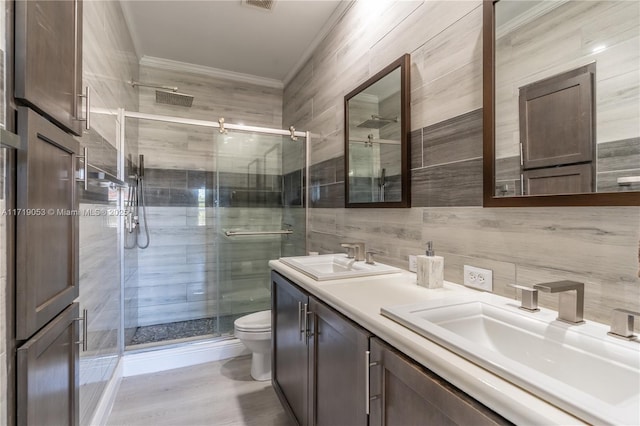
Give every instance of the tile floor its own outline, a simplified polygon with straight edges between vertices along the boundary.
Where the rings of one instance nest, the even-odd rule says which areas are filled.
[[[176,426],[224,425],[271,426],[287,426],[291,424],[279,401],[269,381],[259,382],[252,380],[249,373],[250,367],[250,357],[245,356],[157,373],[124,378],[121,385],[108,421],[109,426],[133,425]]]

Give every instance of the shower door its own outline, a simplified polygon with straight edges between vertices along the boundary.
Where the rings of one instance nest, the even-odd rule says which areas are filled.
[[[303,173],[305,158],[305,140],[301,137],[295,140],[288,136],[258,132],[230,131],[215,135],[216,189],[217,257],[219,290],[217,328],[221,334],[233,333],[233,320],[249,313],[270,309],[270,278],[268,261],[283,256],[302,255],[305,251],[305,217],[303,203]]]
[[[128,349],[142,349],[152,346],[178,343],[198,339],[229,336],[233,331],[233,320],[239,316],[270,308],[268,261],[282,256],[304,254],[306,233],[302,182],[305,157],[305,138],[294,141],[289,137],[270,133],[283,131],[266,129],[262,132],[230,130],[223,134],[219,132],[218,123],[138,113],[126,113],[125,140],[130,140],[126,164],[131,186],[135,186],[135,175],[142,176],[142,185],[138,184],[138,222],[132,232],[125,232],[125,344]],[[144,171],[137,167],[140,154],[144,156]],[[287,233],[261,234],[265,232],[283,230]],[[147,230],[149,234],[149,246],[145,247]]]

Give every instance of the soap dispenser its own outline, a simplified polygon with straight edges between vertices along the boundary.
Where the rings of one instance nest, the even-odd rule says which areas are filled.
[[[423,287],[433,289],[443,287],[444,258],[440,256],[435,256],[432,241],[428,241],[427,246],[426,255],[421,255],[417,256],[417,284]]]

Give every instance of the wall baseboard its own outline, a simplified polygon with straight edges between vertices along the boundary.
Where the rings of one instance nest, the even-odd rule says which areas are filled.
[[[123,377],[127,377],[179,368],[246,355],[252,353],[237,339],[229,339],[221,341],[212,341],[196,342],[169,348],[137,353],[125,354],[123,361],[124,366],[123,371]]]
[[[118,361],[118,362],[111,378],[107,384],[91,419],[90,424],[96,426],[104,426],[106,425],[117,395],[123,375],[123,367],[124,363],[122,357]]]

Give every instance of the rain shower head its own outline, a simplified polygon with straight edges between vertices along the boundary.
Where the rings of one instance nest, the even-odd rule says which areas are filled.
[[[379,129],[393,122],[398,122],[398,117],[392,118],[387,118],[377,115],[371,115],[371,119],[365,121],[356,127],[374,129]]]
[[[187,107],[191,107],[193,102],[194,96],[186,94],[170,91],[156,90],[156,102],[163,104],[174,105]]]
[[[150,83],[145,83],[134,81],[130,81],[131,85],[134,87],[138,86],[158,89],[156,91],[156,103],[181,106],[187,107],[191,107],[193,102],[194,96],[177,92],[179,87],[164,86]]]

